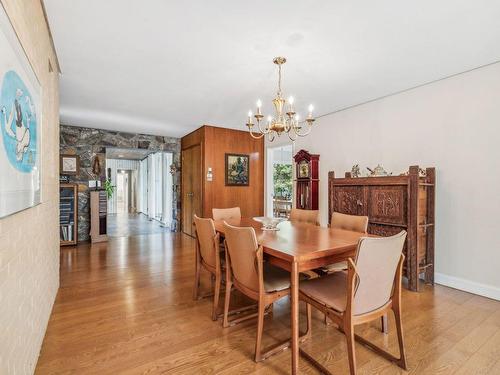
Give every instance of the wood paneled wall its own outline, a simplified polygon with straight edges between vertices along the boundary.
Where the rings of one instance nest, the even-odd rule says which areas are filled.
[[[203,171],[202,172],[202,211],[204,217],[212,217],[212,208],[223,208],[239,206],[244,217],[262,216],[264,212],[264,139],[256,140],[251,137],[248,132],[205,125],[182,138],[182,150],[197,144],[201,145]],[[225,153],[246,154],[250,155],[250,175],[249,186],[225,186]],[[208,168],[212,168],[213,180],[208,182],[206,177]]]

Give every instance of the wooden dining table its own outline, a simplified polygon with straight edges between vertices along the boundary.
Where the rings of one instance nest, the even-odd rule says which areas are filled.
[[[298,374],[299,352],[299,273],[342,261],[354,256],[360,237],[367,236],[361,233],[338,229],[333,229],[307,224],[293,223],[289,221],[282,222],[278,225],[279,231],[262,230],[262,224],[251,218],[227,220],[230,225],[241,227],[254,227],[258,242],[262,246],[268,262],[290,272],[291,339],[291,374]],[[215,228],[219,233],[224,234],[224,222],[215,220]]]

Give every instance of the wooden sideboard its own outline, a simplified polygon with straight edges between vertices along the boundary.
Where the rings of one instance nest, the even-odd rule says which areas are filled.
[[[419,166],[410,166],[408,175],[397,176],[351,178],[348,172],[344,178],[335,178],[334,172],[329,172],[329,222],[333,211],[355,215],[365,215],[369,217],[368,233],[386,236],[394,235],[402,230],[406,230],[408,234],[404,249],[406,259],[404,269],[404,273],[408,280],[408,288],[417,292],[419,287],[418,278],[423,273],[425,282],[434,284],[434,253],[435,209],[434,205],[435,197],[435,168],[426,168],[425,173],[419,173]]]
[[[108,240],[107,233],[107,198],[106,191],[102,190],[96,190],[90,192],[90,216],[91,220],[90,231],[91,243],[99,242],[104,242]]]

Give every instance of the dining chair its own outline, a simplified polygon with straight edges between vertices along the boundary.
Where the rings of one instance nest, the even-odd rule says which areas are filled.
[[[255,361],[259,362],[280,351],[289,345],[289,341],[278,345],[263,352],[261,347],[265,314],[272,311],[272,303],[290,294],[290,273],[263,261],[263,247],[258,245],[255,230],[250,227],[235,227],[224,223],[224,227],[226,251],[226,289],[224,309],[223,327],[228,327],[257,316],[258,321],[255,351]],[[258,312],[228,321],[232,285],[250,299],[258,302]],[[309,306],[308,317],[312,311]],[[312,321],[308,318],[308,324]]]
[[[224,261],[219,250],[220,237],[219,233],[216,233],[213,220],[209,218],[201,218],[194,214],[196,249],[195,280],[193,294],[193,299],[197,300],[199,297],[200,275],[202,267],[210,273],[213,291],[212,320],[217,320],[217,312],[223,275]],[[210,296],[206,294],[204,297]]]
[[[330,228],[335,229],[341,229],[366,234],[368,225],[368,216],[363,216],[344,214],[337,212],[333,212],[331,217]],[[320,269],[323,273],[328,273],[340,271],[347,270],[347,262],[344,261],[325,266]]]
[[[292,222],[297,223],[304,223],[318,225],[319,227],[319,210],[308,210],[302,209],[292,208],[290,212],[289,220]]]
[[[407,369],[401,317],[401,292],[402,270],[404,259],[402,251],[407,233],[403,231],[391,237],[377,238],[362,237],[358,244],[355,260],[349,259],[347,272],[337,272],[318,278],[305,281],[300,284],[299,293],[299,298],[322,312],[338,325],[340,331],[344,333],[346,338],[349,363],[351,374],[356,374],[356,360],[354,344],[355,339],[386,359],[394,362],[403,369]],[[394,312],[399,348],[399,358],[354,333],[354,326],[380,318],[391,310]],[[302,351],[305,357],[323,372],[329,374],[330,372],[308,354]],[[309,313],[306,319],[311,319]]]
[[[227,221],[233,219],[241,219],[241,212],[240,207],[234,207],[230,208],[213,208],[212,211],[213,220],[223,220]]]

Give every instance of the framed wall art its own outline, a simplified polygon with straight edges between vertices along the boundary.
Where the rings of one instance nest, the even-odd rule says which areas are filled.
[[[241,154],[231,154],[225,153],[225,182],[226,186],[249,186],[249,155]]]
[[[0,5],[0,148],[0,218],[39,204],[41,199],[41,86],[18,39],[16,34],[2,5]]]
[[[62,154],[60,156],[60,174],[63,175],[78,175],[79,173],[79,156],[76,155]]]

